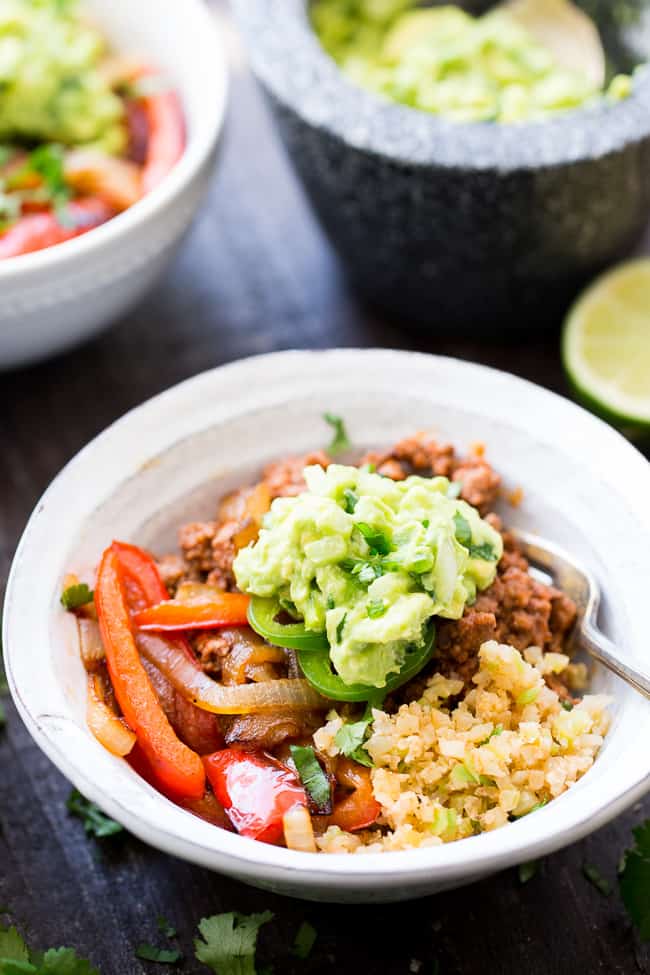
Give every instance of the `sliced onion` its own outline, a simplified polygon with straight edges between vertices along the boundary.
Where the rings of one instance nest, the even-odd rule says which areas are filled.
[[[87,723],[90,730],[100,743],[109,751],[116,756],[123,757],[131,752],[136,742],[136,735],[106,704],[103,682],[99,674],[88,674],[87,704]]]
[[[202,709],[220,714],[232,714],[255,713],[285,709],[301,711],[325,709],[330,705],[303,679],[279,679],[260,683],[231,686],[225,686],[214,681],[203,672],[199,666],[180,653],[176,648],[153,634],[140,632],[136,638],[139,651],[145,658],[154,663],[175,689]]]
[[[317,852],[311,816],[306,807],[297,805],[283,815],[283,827],[285,842],[288,849],[304,852]]]
[[[194,605],[198,604],[211,603],[217,598],[223,595],[224,590],[213,584],[188,581],[179,584],[173,601],[185,605]]]
[[[73,149],[66,154],[64,162],[64,170],[66,182],[81,194],[99,195],[118,211],[126,210],[137,202],[143,196],[140,168],[131,161],[110,156],[93,149]]]
[[[87,671],[94,671],[105,658],[105,650],[102,641],[98,621],[91,619],[78,617],[77,621],[79,637],[80,654],[85,667]]]

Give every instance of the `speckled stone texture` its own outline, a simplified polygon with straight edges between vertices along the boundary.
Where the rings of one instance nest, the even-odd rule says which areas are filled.
[[[624,102],[571,113],[546,122],[512,125],[456,124],[378,98],[351,85],[320,46],[309,25],[305,0],[233,0],[233,7],[245,37],[254,70],[271,99],[285,143],[325,230],[341,255],[350,280],[364,298],[404,321],[441,333],[446,331],[502,334],[531,327],[557,327],[558,315],[583,283],[598,270],[626,253],[644,229],[650,204],[650,71],[644,69],[636,79],[634,96]]]

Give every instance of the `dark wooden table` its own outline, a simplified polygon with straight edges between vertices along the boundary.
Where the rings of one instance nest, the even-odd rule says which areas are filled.
[[[69,785],[34,745],[10,704],[8,726],[0,736],[0,903],[36,946],[73,945],[108,975],[163,971],[163,967],[137,961],[133,948],[142,941],[157,941],[156,916],[161,912],[177,926],[185,958],[179,972],[207,971],[194,960],[191,943],[199,918],[218,912],[272,910],[276,919],[261,932],[259,956],[279,973],[405,973],[418,970],[424,975],[590,973],[650,973],[650,948],[639,945],[616,891],[616,864],[635,824],[650,815],[649,800],[585,841],[547,859],[535,877],[522,886],[514,869],[469,888],[403,905],[355,908],[302,903],[266,894],[164,855],[125,835],[98,843],[85,837],[82,824],[65,812]],[[146,302],[106,335],[80,350],[45,364],[1,377],[0,386],[0,575],[4,583],[18,538],[38,497],[64,463],[117,416],[161,390],[200,371],[237,358],[290,347],[365,346],[409,347],[476,360],[515,372],[564,394],[556,335],[509,346],[464,343],[413,336],[364,312],[346,288],[337,260],[318,229],[278,143],[268,115],[233,42],[234,73],[227,137],[208,203],[174,265]],[[301,920],[310,919],[319,934],[309,960],[297,961],[288,950]],[[610,897],[603,897],[582,875],[584,862],[596,864],[615,889]]]

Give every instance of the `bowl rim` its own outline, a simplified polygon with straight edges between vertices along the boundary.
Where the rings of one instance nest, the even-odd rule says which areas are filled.
[[[350,82],[320,44],[307,18],[307,0],[285,0],[281,5],[269,0],[232,0],[232,9],[248,43],[248,49],[254,71],[279,103],[289,108],[308,125],[360,151],[408,166],[492,170],[503,173],[521,170],[532,170],[600,159],[650,138],[650,63],[645,63],[635,72],[632,94],[621,102],[609,103],[604,99],[594,106],[570,111],[547,120],[520,123],[456,122],[389,100]]]
[[[317,376],[335,376],[340,368],[393,371],[396,364],[430,380],[444,371],[447,382],[466,389],[476,382],[494,390],[507,384],[509,390],[531,400],[531,409],[546,421],[550,414],[573,428],[568,442],[577,449],[596,439],[618,473],[622,499],[644,527],[650,490],[650,465],[622,436],[577,405],[533,383],[489,367],[450,358],[390,350],[343,349],[312,352],[281,352],[250,358],[212,369],[177,385],[128,412],[87,445],[61,470],[36,506],[17,549],[8,580],[3,623],[3,640],[8,682],[21,717],[38,745],[78,788],[141,839],[172,854],[257,882],[276,882],[308,887],[316,882],[331,890],[389,886],[398,880],[423,884],[432,876],[459,880],[545,854],[579,838],[609,820],[650,789],[650,761],[638,741],[640,761],[632,774],[626,770],[623,787],[614,794],[603,793],[601,775],[585,776],[578,785],[581,799],[571,800],[571,816],[565,814],[567,793],[535,815],[497,831],[432,848],[352,857],[345,854],[317,855],[288,851],[218,830],[178,808],[141,780],[131,781],[123,763],[113,769],[107,752],[69,716],[57,714],[61,695],[56,687],[19,686],[13,669],[22,645],[43,639],[45,620],[39,621],[34,602],[33,570],[37,559],[43,562],[42,542],[57,521],[73,538],[107,496],[172,445],[227,419],[228,413],[216,419],[213,412],[227,391],[237,389],[245,402],[250,388],[261,387],[268,396],[265,378],[279,387],[300,374],[304,383]],[[110,481],[107,493],[88,500],[88,511],[75,517],[75,487],[93,471]],[[52,591],[37,596],[49,620],[57,603],[58,573],[51,581]],[[68,747],[72,731],[92,756],[71,754]],[[107,768],[123,788],[117,795],[101,777]],[[120,477],[112,472],[110,461],[127,457]],[[650,720],[635,697],[631,703],[645,721]],[[40,695],[48,695],[44,714]],[[34,629],[31,636],[23,630],[25,623]],[[55,564],[60,556],[44,554]]]
[[[89,232],[72,239],[38,251],[0,260],[0,284],[10,278],[13,284],[23,276],[46,274],[51,271],[64,270],[81,258],[90,257],[99,251],[106,250],[137,228],[143,226],[160,212],[164,210],[192,183],[212,153],[224,123],[229,83],[228,63],[221,25],[203,0],[183,0],[183,18],[193,20],[197,41],[203,45],[213,73],[209,80],[215,89],[210,111],[196,127],[180,159],[163,181],[135,204]]]

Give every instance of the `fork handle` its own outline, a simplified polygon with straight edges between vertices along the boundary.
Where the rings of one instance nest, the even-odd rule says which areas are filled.
[[[596,659],[650,700],[650,674],[631,666],[626,662],[622,660],[616,647],[599,629],[586,621],[582,629],[582,643],[585,649]]]

